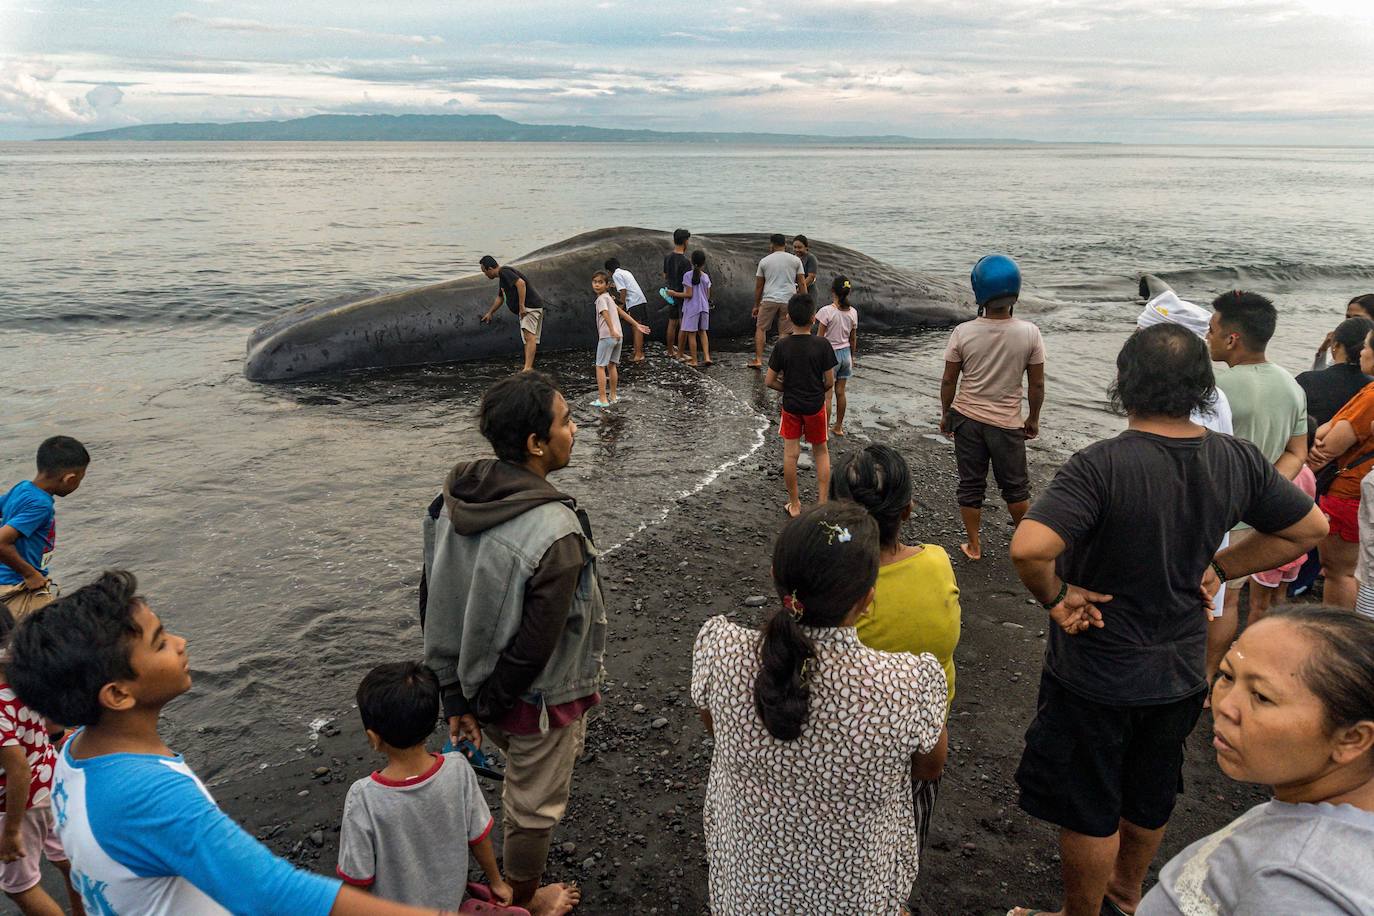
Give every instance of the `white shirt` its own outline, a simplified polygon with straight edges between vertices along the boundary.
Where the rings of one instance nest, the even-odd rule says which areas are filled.
[[[647,300],[635,278],[629,271],[622,267],[614,271],[612,277],[615,288],[626,291],[625,306],[627,310],[637,305],[644,304]]]
[[[755,276],[765,278],[762,300],[786,303],[797,291],[797,276],[803,272],[802,261],[794,255],[784,251],[775,251],[760,260]]]

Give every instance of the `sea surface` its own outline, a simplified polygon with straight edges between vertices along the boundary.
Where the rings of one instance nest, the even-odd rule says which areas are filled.
[[[134,569],[155,610],[189,640],[194,690],[168,710],[170,739],[212,783],[297,761],[325,722],[357,729],[351,694],[371,664],[421,654],[415,607],[422,513],[453,463],[487,453],[472,418],[483,387],[517,367],[512,359],[269,384],[248,383],[241,374],[246,337],[255,324],[300,303],[374,289],[405,288],[469,273],[485,252],[505,260],[592,228],[620,225],[717,231],[802,232],[916,270],[962,279],[980,254],[1005,250],[1020,261],[1029,288],[1051,303],[1031,314],[1047,340],[1047,402],[1034,461],[1051,462],[1122,425],[1104,409],[1114,356],[1140,308],[1135,282],[1141,270],[1159,274],[1198,302],[1239,285],[1274,297],[1282,314],[1271,356],[1297,373],[1354,294],[1374,291],[1374,150],[1083,146],[783,149],[684,145],[482,144],[0,143],[0,487],[31,475],[35,445],[56,432],[78,436],[95,457],[84,487],[60,503],[55,576],[70,588],[109,566]],[[541,355],[570,395],[580,425],[573,465],[556,480],[591,510],[602,546],[624,545],[762,444],[776,406],[735,345],[719,341],[725,359],[707,374],[658,359],[624,374],[624,406],[600,416],[587,405],[594,392],[590,353]],[[933,431],[945,331],[865,338],[860,327],[859,373],[851,384],[851,431],[879,440],[898,425]],[[712,544],[688,544],[683,558],[710,558]]]

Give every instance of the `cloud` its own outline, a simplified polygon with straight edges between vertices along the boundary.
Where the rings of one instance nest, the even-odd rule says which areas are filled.
[[[415,45],[443,45],[443,38],[436,35],[410,35],[375,32],[353,28],[330,26],[310,26],[286,24],[271,24],[256,20],[219,17],[207,18],[183,12],[172,16],[172,24],[197,26],[212,30],[252,34],[275,34],[300,37],[339,36],[365,39],[369,41]]]
[[[14,62],[0,62],[0,121],[6,121],[42,125],[80,124],[92,121],[92,112],[78,99],[69,99],[60,94],[51,84],[52,72],[41,64],[25,64]]]
[[[86,93],[85,97],[92,110],[98,112],[108,110],[119,104],[124,99],[124,92],[117,85],[105,83],[95,87]]]

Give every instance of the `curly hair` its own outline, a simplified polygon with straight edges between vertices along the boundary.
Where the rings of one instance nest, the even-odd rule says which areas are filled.
[[[1117,357],[1118,374],[1108,390],[1110,407],[1122,415],[1186,418],[1195,411],[1206,411],[1216,400],[1214,375],[1206,344],[1192,332],[1178,325],[1160,324],[1139,331],[1128,338]]]

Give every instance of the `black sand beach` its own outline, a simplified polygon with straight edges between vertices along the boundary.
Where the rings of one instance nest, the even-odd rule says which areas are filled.
[[[706,617],[723,613],[738,621],[756,622],[765,611],[744,604],[751,595],[774,599],[768,570],[772,536],[784,521],[779,444],[773,428],[764,447],[607,560],[603,567],[611,619],[605,698],[589,729],[587,753],[577,769],[569,813],[555,834],[548,878],[576,881],[585,889],[581,914],[707,913],[707,877],[702,838],[701,811],[711,746],[689,698],[691,651],[696,632]],[[960,555],[952,450],[909,428],[883,437],[904,452],[916,472],[918,508],[905,539],[940,544],[952,554],[962,593],[963,635],[957,652],[958,690],[950,724],[951,752],[920,877],[921,914],[1002,914],[1013,904],[1056,905],[1059,886],[1055,831],[1016,809],[1013,775],[1034,707],[1047,617],[1028,598],[1006,558],[1010,529],[1004,508],[985,513],[985,559],[975,565]],[[324,732],[305,760],[216,788],[222,806],[269,846],[306,867],[332,874],[337,847],[339,818],[348,785],[376,768],[355,717],[345,716]],[[1185,788],[1156,868],[1189,842],[1218,828],[1265,797],[1260,789],[1229,782],[1214,764],[1209,717],[1205,716],[1189,743]],[[834,455],[862,447],[863,439],[831,440]],[[1041,459],[1034,472],[1041,483],[1054,471]],[[489,803],[499,812],[499,788],[487,783]]]

